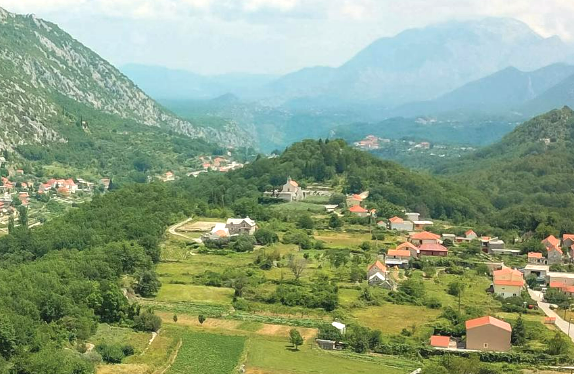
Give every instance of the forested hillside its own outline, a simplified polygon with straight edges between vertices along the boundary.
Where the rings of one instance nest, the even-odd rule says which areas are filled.
[[[491,223],[505,228],[529,231],[542,230],[558,233],[569,232],[574,229],[572,222],[574,218],[574,154],[572,150],[574,135],[574,113],[568,106],[535,118],[519,126],[499,142],[462,159],[440,166],[437,171],[462,185],[483,191],[489,196],[492,203],[500,212],[494,217]]]

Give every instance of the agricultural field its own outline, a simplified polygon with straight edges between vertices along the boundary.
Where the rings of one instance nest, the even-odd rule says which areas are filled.
[[[182,345],[175,360],[172,365],[165,374],[230,374],[234,372],[244,351],[245,341],[245,337],[186,331],[181,334]]]

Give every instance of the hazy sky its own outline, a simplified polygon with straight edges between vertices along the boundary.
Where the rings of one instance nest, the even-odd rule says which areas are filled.
[[[76,38],[116,65],[133,62],[179,68],[206,74],[233,72],[252,72],[280,74],[308,66],[322,65],[337,66],[379,37],[393,35],[405,29],[453,19],[461,20],[489,16],[513,17],[524,21],[543,36],[558,35],[568,41],[574,40],[574,0],[0,0],[0,6],[17,13],[32,13],[58,24]]]

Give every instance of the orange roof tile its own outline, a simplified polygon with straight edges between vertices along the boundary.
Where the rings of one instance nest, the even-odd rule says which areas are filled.
[[[493,272],[493,276],[494,278],[510,273],[514,275],[522,277],[524,275],[518,270],[513,269],[506,267],[499,270],[497,270]]]
[[[529,252],[528,254],[528,258],[536,258],[541,259],[542,257],[542,253],[538,252]]]
[[[510,332],[512,331],[512,326],[508,323],[493,317],[489,316],[482,317],[466,321],[465,325],[467,330],[487,325],[492,325]]]
[[[384,272],[388,271],[387,270],[386,266],[379,261],[377,260],[374,264],[370,266],[368,270],[370,270],[374,268],[376,268]]]
[[[216,235],[220,237],[224,237],[228,236],[227,232],[224,230],[219,230],[215,232],[215,236]]]
[[[353,199],[361,201],[363,200],[363,197],[357,194],[353,194],[352,197]]]
[[[546,242],[551,245],[549,246],[558,247],[560,244],[560,240],[555,237],[554,235],[550,235],[541,242]]]
[[[406,249],[413,249],[417,250],[418,248],[416,246],[409,242],[406,242],[401,244],[395,249],[399,250]]]
[[[551,247],[547,248],[548,252],[555,251],[559,252],[562,256],[563,254],[563,253],[561,249],[560,248],[556,246],[557,247]]]
[[[420,240],[439,240],[440,238],[440,236],[426,231],[422,231],[424,232],[415,233],[410,236],[411,239]]]
[[[467,236],[471,234],[475,234],[476,236],[476,233],[471,229],[467,231],[466,230],[465,235],[467,235]]]
[[[552,288],[560,288],[565,287],[565,284],[561,282],[557,281],[553,281],[549,283],[549,287]]]
[[[389,222],[396,223],[401,223],[405,221],[402,218],[395,216],[391,218],[390,217]]]
[[[574,234],[564,234],[563,236],[563,240],[569,239],[574,240]]]
[[[354,207],[349,208],[349,211],[353,213],[367,213],[368,211],[368,210],[358,205],[352,206]]]
[[[495,284],[493,285],[508,286],[520,286],[520,287],[524,286],[524,280],[513,281],[509,280],[502,280],[494,279],[493,283]]]
[[[419,247],[419,251],[424,251],[443,252],[448,252],[448,249],[445,247],[437,243],[436,244],[426,243],[428,244],[423,244]]]
[[[434,347],[437,347],[448,348],[450,343],[450,337],[448,336],[442,336],[432,335],[430,339],[430,345]]]

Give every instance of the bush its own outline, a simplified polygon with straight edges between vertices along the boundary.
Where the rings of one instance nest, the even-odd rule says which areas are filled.
[[[161,318],[149,311],[146,311],[135,317],[134,318],[134,329],[139,331],[156,332],[161,328],[162,323]]]
[[[114,364],[121,363],[126,356],[123,351],[123,347],[117,344],[109,345],[105,344],[101,344],[96,346],[96,351],[101,355],[103,362]]]
[[[439,309],[442,307],[442,303],[441,302],[438,298],[434,297],[430,297],[432,298],[428,298],[425,302],[425,306],[432,309]]]

